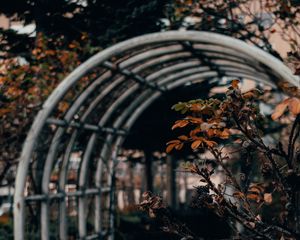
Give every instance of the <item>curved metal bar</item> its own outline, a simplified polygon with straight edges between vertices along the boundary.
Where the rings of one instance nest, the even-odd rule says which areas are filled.
[[[118,64],[119,67],[122,68],[126,68],[131,65],[135,64],[135,63],[144,61],[145,59],[149,59],[159,57],[165,55],[182,52],[184,50],[183,46],[179,45],[170,45],[172,46],[163,47],[152,49],[147,49],[146,51],[130,57],[129,59]]]
[[[208,53],[206,57],[210,57],[210,53],[211,54],[217,58],[225,59],[233,61],[235,60],[239,60],[244,63],[246,63],[246,61],[249,66],[250,65],[250,61],[251,60],[247,59],[247,56],[237,53],[235,53],[229,49],[220,46],[212,45],[214,46],[202,44],[193,44],[193,50],[196,51],[196,50],[200,51],[204,53]],[[189,51],[180,45],[181,44],[175,45],[174,43],[174,45],[163,48],[156,49],[152,50],[147,49],[146,51],[133,56],[130,58],[130,62],[129,63],[128,59],[124,65],[123,62],[119,63],[120,68],[124,68],[128,67],[128,62],[130,66],[138,62],[139,63],[145,60],[146,59],[151,59],[156,58],[160,56],[167,55],[179,52],[180,52],[181,49],[183,53],[184,52]],[[262,70],[257,63],[255,65],[253,61],[251,63]]]
[[[186,76],[193,76],[193,74],[194,74],[207,71],[207,72],[212,70],[209,69],[209,67],[200,67],[196,68],[191,68],[187,70],[183,70],[178,73],[174,74],[164,78],[162,82],[162,85],[164,82],[168,82],[170,78],[171,79],[178,78]],[[239,72],[240,74],[241,72],[241,77],[245,77],[246,79],[246,76],[250,78],[254,77],[252,76],[251,75],[251,71],[249,74],[249,71],[236,71],[236,74],[232,75],[234,76],[229,76],[232,74],[225,74],[229,72],[231,73],[235,71],[236,69],[232,67],[223,67],[219,69],[222,69],[224,72],[224,76],[233,77],[237,77]],[[269,79],[269,77],[265,75],[257,73],[255,78],[260,79]]]
[[[43,175],[42,182],[42,191],[45,195],[49,193],[49,187],[50,177],[55,158],[57,153],[57,149],[60,143],[60,140],[65,132],[65,128],[59,127],[56,131],[52,140],[50,148],[45,162]],[[109,77],[112,75],[109,71],[97,79],[79,96],[68,110],[64,117],[64,121],[69,122],[72,120],[77,111],[81,105],[88,97],[94,90],[97,87]],[[42,202],[41,209],[41,219],[42,239],[49,239],[49,203],[46,201]]]

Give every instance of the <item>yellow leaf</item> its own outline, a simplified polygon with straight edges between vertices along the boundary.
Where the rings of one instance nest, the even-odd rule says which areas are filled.
[[[200,111],[201,110],[203,106],[202,105],[198,103],[195,103],[191,105],[190,110],[193,111]]]

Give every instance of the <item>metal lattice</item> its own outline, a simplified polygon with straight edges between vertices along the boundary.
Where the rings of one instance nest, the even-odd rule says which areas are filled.
[[[79,239],[100,239],[113,238],[114,228],[114,190],[115,184],[114,173],[118,152],[128,133],[138,117],[156,99],[165,93],[186,84],[199,84],[203,81],[225,77],[249,79],[276,87],[277,82],[284,80],[299,86],[299,81],[283,63],[265,52],[236,39],[213,33],[189,31],[172,31],[142,36],[125,41],[100,52],[81,65],[62,82],[43,105],[34,122],[25,142],[18,167],[14,200],[14,239],[47,239],[53,238],[67,239],[72,225]],[[77,213],[72,219],[72,209]]]

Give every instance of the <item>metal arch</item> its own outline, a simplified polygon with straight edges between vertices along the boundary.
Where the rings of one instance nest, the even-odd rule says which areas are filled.
[[[231,51],[236,52],[237,59],[240,58],[239,54],[243,54],[251,60],[247,63],[251,66],[253,62],[257,62],[267,67],[273,71],[276,78],[272,79],[276,82],[284,79],[298,86],[300,82],[292,75],[288,68],[283,65],[280,61],[262,51],[237,40],[217,34],[205,32],[195,32],[191,31],[183,32],[178,32],[172,31],[147,35],[129,40],[116,45],[97,54],[79,67],[64,80],[48,99],[39,113],[27,137],[21,156],[17,174],[14,204],[14,223],[15,239],[24,239],[24,190],[28,168],[37,138],[51,113],[60,100],[77,81],[94,68],[102,64],[113,56],[121,54],[125,51],[133,50],[138,47],[147,46],[158,43],[175,42],[181,42],[186,41],[191,42],[211,44],[211,46],[220,46]],[[200,76],[195,75],[191,75],[187,72],[190,77],[182,78],[183,76],[173,82],[173,87],[179,86],[184,83]],[[228,71],[226,75],[231,75],[242,76],[252,78],[256,78],[252,74],[245,69],[245,73],[240,72]],[[150,93],[154,90],[148,89],[150,100],[162,94],[159,92]],[[46,193],[48,189],[45,183],[43,188]],[[64,131],[58,131],[57,136],[61,135]],[[47,240],[47,231],[43,238]],[[171,90],[171,82],[167,87]],[[48,179],[47,173],[43,179]],[[154,63],[156,57],[152,55]],[[185,53],[187,57],[192,54]],[[270,71],[264,71],[270,75]],[[145,52],[150,55],[151,51]],[[171,54],[166,51],[164,54]],[[139,108],[141,113],[143,108]],[[270,78],[265,80],[269,82]],[[76,104],[74,110],[76,113]],[[233,59],[227,58],[228,61]],[[53,144],[52,148],[56,149]],[[144,103],[143,106],[148,107]],[[135,121],[131,120],[131,124]],[[151,102],[147,101],[148,105]],[[148,59],[146,55],[143,56]],[[53,157],[48,156],[49,159]],[[135,119],[132,117],[129,119]]]
[[[81,203],[81,205],[80,209],[81,209],[79,218],[85,219],[81,216],[84,216],[84,210],[82,209],[83,203]],[[82,229],[82,234],[84,237],[85,233],[85,227],[84,229],[85,224],[84,221],[81,225],[80,229]],[[116,106],[111,106],[111,108],[106,112],[111,113],[112,113],[114,109],[118,109],[117,108]],[[85,157],[84,160],[83,159],[85,166],[88,162],[88,157]],[[119,98],[118,100],[119,104],[122,103],[122,99]],[[103,121],[101,122],[105,122],[105,116],[103,116],[101,120]],[[129,89],[131,91],[130,94],[126,94],[129,95],[131,94],[134,87],[133,87]],[[92,139],[90,140],[95,141],[95,135],[93,135],[93,140]],[[83,179],[85,179],[85,176],[84,176],[80,178]],[[175,79],[176,76],[174,75],[173,79]],[[137,84],[135,89],[137,89],[138,85]],[[84,185],[84,183],[81,183],[81,185]],[[99,100],[100,99],[97,99],[97,103]],[[101,125],[105,125],[103,124],[98,124]],[[85,174],[85,172],[81,173],[84,174]],[[94,144],[92,143],[90,144],[92,144],[91,146]],[[87,153],[89,154],[89,150]],[[192,73],[191,71],[190,76]],[[166,78],[164,81],[164,83],[166,79],[167,80]],[[99,174],[95,175],[98,176],[98,175]],[[98,222],[97,220],[96,223]],[[115,83],[114,81],[113,83]],[[109,115],[111,115],[110,113]],[[99,212],[98,210],[97,212]],[[84,167],[83,168],[84,170]]]
[[[104,123],[108,121],[108,120],[114,109],[116,109],[117,105],[122,103],[124,99],[128,96],[132,94],[133,88],[130,88],[127,94],[126,92],[123,97],[118,99],[110,108],[107,112],[106,116],[103,116],[99,124],[100,125],[106,124]],[[86,227],[85,217],[84,219],[85,214],[84,213],[85,211],[83,207],[84,205],[84,198],[80,199],[79,200],[79,209],[80,209],[79,213],[79,218],[81,219],[79,227],[81,237],[85,236],[86,232],[85,225]],[[91,148],[94,144],[96,135],[94,134],[93,134],[90,139],[88,146]],[[108,155],[107,151],[110,149],[104,148],[101,155],[101,158],[106,158],[107,154]],[[89,159],[88,156],[83,158],[85,167],[87,164]],[[112,136],[108,136],[107,141],[111,143],[112,143]],[[140,103],[135,101],[135,102],[134,106],[138,106],[136,105]],[[119,127],[119,124],[114,125],[114,127],[117,128]],[[196,75],[196,79],[200,79],[198,78],[201,77],[201,75],[197,76]],[[87,155],[89,155],[91,151],[87,151]],[[121,116],[119,119],[120,120],[125,118]],[[217,76],[217,74],[216,73],[211,76]],[[86,174],[86,172],[82,171],[84,172],[80,174]],[[137,84],[135,89],[139,88],[138,87]],[[127,110],[126,112],[127,112],[126,116],[129,114]],[[85,180],[85,177],[80,178]],[[99,172],[96,176],[101,174]],[[103,162],[99,162],[100,165]],[[97,169],[101,169],[98,166]],[[81,183],[82,186],[85,183]],[[132,107],[129,109],[133,109]],[[142,99],[144,98],[139,98]]]
[[[125,99],[132,95],[135,91],[139,89],[139,85],[136,84],[130,88],[111,105],[107,111],[102,117],[98,125],[103,127],[109,120],[111,115],[118,109],[119,105],[123,103]],[[79,200],[79,214],[80,222],[79,228],[80,236],[82,237],[86,235],[86,224],[84,216],[85,216],[84,201],[84,197]],[[88,164],[90,152],[94,145],[96,140],[96,134],[94,133],[90,138],[88,142],[89,149],[86,153],[83,159],[84,169]],[[181,74],[174,74],[173,78],[164,79],[158,83],[163,86],[163,83],[174,81],[179,79],[182,83],[182,78]],[[204,73],[208,74],[210,72],[203,71],[199,73],[199,70],[195,76],[191,71],[189,78],[185,78],[189,80],[189,81],[193,79],[201,79]],[[86,171],[82,171],[80,174],[80,186],[84,186],[86,178]],[[106,159],[109,154],[107,153],[109,150],[108,148],[104,148],[100,156],[101,159]],[[127,115],[126,116],[130,113],[128,109],[132,109],[137,106],[140,102],[135,101],[132,103],[134,107],[130,107],[123,113]],[[114,124],[113,128],[119,128],[119,121],[125,118],[122,114],[117,120],[118,124]],[[107,136],[107,142],[112,143],[112,135]],[[247,76],[246,74],[240,73],[236,73],[236,76]],[[217,76],[217,73],[213,73],[210,77],[213,76]],[[100,176],[100,172],[95,174]],[[101,169],[98,166],[97,169]],[[251,78],[251,75],[248,76]],[[101,164],[101,162],[98,163]]]

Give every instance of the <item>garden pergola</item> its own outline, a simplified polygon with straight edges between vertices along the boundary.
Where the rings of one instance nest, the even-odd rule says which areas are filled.
[[[156,99],[169,91],[187,85],[200,84],[205,81],[215,81],[224,77],[248,79],[275,87],[279,81],[286,81],[299,86],[299,81],[282,62],[262,50],[230,37],[208,32],[184,31],[170,31],[168,32],[156,33],[134,38],[117,44],[96,54],[72,72],[56,89],[47,100],[38,114],[29,132],[22,151],[16,177],[14,201],[14,239],[26,239],[34,229],[31,225],[33,216],[38,227],[37,237],[45,240],[49,239],[55,228],[60,239],[68,239],[68,209],[71,205],[69,199],[74,199],[75,209],[78,214],[76,221],[79,239],[94,239],[113,238],[114,230],[115,195],[115,167],[118,162],[118,154],[127,135],[137,119]],[[74,171],[72,160],[74,152],[78,154],[77,166]],[[73,175],[71,183],[77,187],[70,190],[70,170]]]

